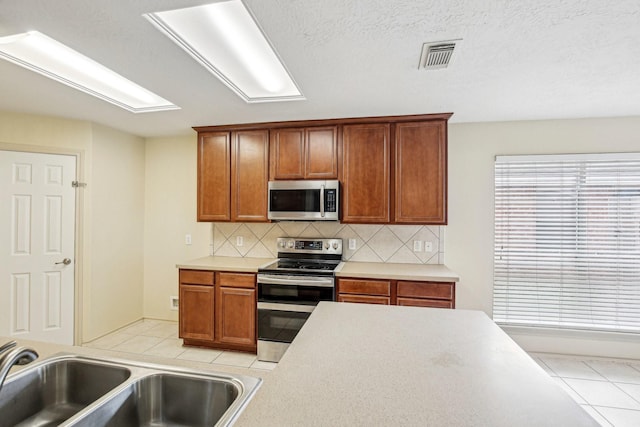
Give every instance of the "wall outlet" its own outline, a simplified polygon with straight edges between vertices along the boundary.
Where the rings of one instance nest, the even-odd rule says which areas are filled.
[[[424,244],[424,248],[425,252],[431,252],[433,251],[433,247],[432,242],[428,241],[425,241]]]
[[[185,237],[185,244],[187,245],[191,245],[192,243],[192,236],[190,234],[186,234]]]
[[[178,311],[179,307],[179,297],[177,296],[170,296],[170,310],[177,311]]]
[[[357,243],[356,239],[348,239],[348,246],[350,250],[356,250],[357,248]]]
[[[236,246],[240,247],[243,246],[243,236],[237,236],[236,239]]]
[[[414,240],[413,243],[413,251],[416,252],[422,252],[422,244],[423,242],[419,240]]]

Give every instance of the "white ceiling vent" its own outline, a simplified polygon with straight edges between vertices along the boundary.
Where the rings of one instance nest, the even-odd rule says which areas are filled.
[[[420,60],[419,69],[423,68],[427,70],[447,68],[453,56],[456,44],[462,40],[450,40],[452,41],[447,41],[423,44]]]

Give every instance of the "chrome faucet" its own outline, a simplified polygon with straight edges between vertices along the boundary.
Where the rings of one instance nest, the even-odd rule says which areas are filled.
[[[25,347],[18,347],[12,350],[9,350],[16,346],[16,342],[12,341],[5,344],[0,347],[0,392],[5,380],[11,368],[15,365],[23,365],[31,362],[38,358],[38,354],[35,350]]]

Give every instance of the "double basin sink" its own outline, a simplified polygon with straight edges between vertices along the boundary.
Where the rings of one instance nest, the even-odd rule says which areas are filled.
[[[9,377],[0,391],[0,427],[11,426],[58,426],[124,427],[133,426],[224,426],[231,425],[259,387],[261,379],[238,375],[211,374],[161,365],[61,354],[32,364]]]

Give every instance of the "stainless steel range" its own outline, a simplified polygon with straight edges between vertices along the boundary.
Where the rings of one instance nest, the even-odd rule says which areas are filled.
[[[335,301],[335,286],[334,271],[342,259],[342,239],[304,238],[278,238],[277,242],[279,260],[258,270],[257,280],[258,292],[258,326],[257,359],[263,361],[278,362],[317,304],[321,301]]]

